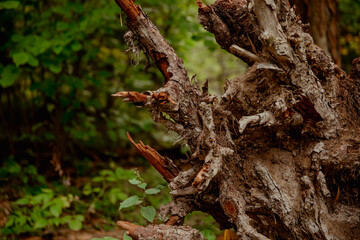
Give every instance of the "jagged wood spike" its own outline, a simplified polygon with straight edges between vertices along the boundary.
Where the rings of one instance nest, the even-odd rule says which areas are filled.
[[[144,144],[141,140],[139,144],[138,144],[134,142],[129,133],[127,133],[128,138],[130,141],[140,153],[141,155],[145,157],[148,161],[164,178],[167,182],[171,182],[171,180],[177,176],[179,172],[179,169],[172,162],[169,158],[162,157],[158,152],[149,146]]]

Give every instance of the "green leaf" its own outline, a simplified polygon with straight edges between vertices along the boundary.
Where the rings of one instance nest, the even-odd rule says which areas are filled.
[[[140,211],[141,215],[147,220],[150,222],[154,222],[153,221],[156,215],[156,211],[154,207],[150,206],[146,206],[148,207],[142,207]]]
[[[138,196],[132,196],[130,197],[125,200],[120,204],[119,211],[124,208],[130,207],[141,203],[142,202],[139,198]]]
[[[61,64],[58,64],[54,65],[56,64],[51,64],[49,67],[50,71],[56,74],[60,73],[62,68]]]
[[[69,220],[68,226],[69,224],[69,228],[76,231],[81,229],[82,227],[82,223],[80,221],[76,220],[71,220],[70,222]]]
[[[0,9],[14,9],[18,7],[20,3],[21,2],[15,1],[4,1],[6,2],[1,2],[0,5]]]
[[[141,181],[140,181],[135,178],[131,179],[130,178],[129,182],[134,185],[137,185],[141,183]]]
[[[62,219],[60,218],[52,218],[48,220],[50,224],[52,224],[56,226],[58,226],[62,223]]]
[[[69,28],[69,24],[65,22],[59,21],[61,22],[57,22],[56,27],[58,31],[63,31]]]
[[[144,192],[147,194],[156,194],[160,192],[161,190],[157,188],[152,188],[148,189]]]
[[[132,240],[132,238],[126,234],[126,231],[123,236],[123,240]]]
[[[58,55],[58,54],[62,52],[63,48],[63,46],[62,45],[58,45],[54,47],[53,48],[54,53]]]
[[[29,203],[29,199],[27,198],[20,198],[22,199],[18,199],[16,202],[16,204],[21,205],[25,205]]]
[[[30,56],[28,62],[30,66],[35,67],[36,67],[40,64],[39,63],[38,59],[34,57],[31,55]]]
[[[83,189],[83,194],[86,196],[90,195],[92,192],[92,190],[91,183],[87,182],[89,183],[86,183]]]
[[[145,190],[145,189],[147,185],[147,183],[141,183],[137,185],[138,187]]]
[[[58,218],[60,215],[62,211],[62,204],[58,202],[57,203],[51,206],[50,208],[50,212],[54,217]]]
[[[162,185],[158,185],[156,188],[160,190],[164,189],[166,187]]]
[[[35,220],[35,223],[33,227],[36,228],[45,228],[43,227],[47,226],[47,220],[45,218],[42,218]]]
[[[85,217],[82,215],[79,214],[74,216],[75,220],[82,222],[84,221]]]
[[[100,176],[96,176],[98,177],[95,177],[91,180],[94,182],[100,182],[104,180],[104,177]]]
[[[12,56],[14,63],[17,65],[15,66],[19,66],[25,64],[29,61],[30,55],[28,53],[24,52],[18,52],[20,53],[16,53]]]
[[[76,42],[72,44],[71,47],[73,51],[77,51],[81,50],[82,46],[79,42]]]

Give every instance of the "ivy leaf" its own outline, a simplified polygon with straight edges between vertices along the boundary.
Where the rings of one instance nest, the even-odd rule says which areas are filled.
[[[20,72],[19,68],[13,65],[7,65],[3,70],[2,74],[1,72],[0,85],[5,88],[6,87],[12,86],[16,80],[19,76]]]
[[[6,2],[1,2],[0,5],[0,9],[14,9],[18,7],[20,3],[21,2],[15,1],[4,1]]]
[[[69,220],[68,226],[69,224],[69,228],[76,231],[81,229],[82,227],[82,223],[80,221],[76,220],[71,220],[70,222]]]
[[[148,207],[142,207],[140,211],[141,215],[147,220],[152,223],[156,215],[156,211],[155,208],[151,206],[146,206]]]
[[[30,57],[30,55],[28,53],[24,52],[18,52],[20,53],[16,53],[12,56],[14,63],[17,65],[15,66],[19,66],[25,64],[29,61]]]
[[[120,204],[119,211],[124,208],[130,207],[141,203],[142,202],[139,198],[138,196],[132,196],[130,197],[125,200]]]
[[[152,188],[148,189],[144,192],[147,194],[156,194],[160,192],[161,190],[157,188]]]
[[[141,183],[141,181],[140,181],[135,178],[131,179],[130,178],[129,182],[134,185],[137,185]]]

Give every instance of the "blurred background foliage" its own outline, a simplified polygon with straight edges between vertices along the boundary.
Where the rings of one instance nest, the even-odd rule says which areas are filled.
[[[116,227],[114,223],[121,218],[144,225],[148,222],[140,216],[138,207],[134,206],[118,212],[119,204],[131,195],[142,196],[143,192],[126,181],[134,177],[133,169],[137,167],[148,186],[167,185],[162,179],[134,149],[126,137],[127,130],[135,139],[144,141],[163,154],[175,159],[185,158],[184,151],[180,146],[173,146],[176,135],[165,132],[163,128],[153,122],[147,110],[138,108],[111,97],[112,93],[123,90],[141,91],[158,89],[162,83],[162,76],[153,65],[145,72],[146,60],[142,54],[125,54],[126,46],[123,37],[127,30],[125,16],[114,2],[109,0],[55,0],[49,1],[17,0],[13,1],[0,1],[0,199],[0,233],[3,238],[52,235],[60,228],[77,230],[82,229],[95,229],[107,231]],[[178,54],[184,61],[190,77],[196,74],[200,83],[209,80],[211,93],[221,95],[223,82],[243,72],[247,68],[242,62],[219,48],[212,35],[206,32],[197,22],[197,9],[193,0],[138,0],[140,4]],[[340,0],[342,34],[341,41],[345,67],[347,69],[352,59],[359,55],[360,5],[358,0]],[[209,239],[214,239],[219,231],[210,216],[195,214],[186,219],[188,224],[198,227]],[[160,193],[146,199],[146,204],[157,208],[171,199],[165,187]]]
[[[351,71],[351,64],[352,60],[360,56],[360,0],[339,0],[340,20],[340,32],[341,36],[340,39],[341,49],[341,53],[343,65],[342,68],[348,72]]]

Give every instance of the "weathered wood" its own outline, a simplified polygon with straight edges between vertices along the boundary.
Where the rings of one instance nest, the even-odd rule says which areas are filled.
[[[140,143],[138,144],[134,142],[129,133],[127,133],[128,138],[130,141],[140,153],[141,155],[145,157],[148,161],[164,178],[167,182],[171,182],[178,174],[179,172],[179,168],[173,163],[171,159],[163,157],[155,150],[149,146],[143,144],[140,140]]]
[[[126,230],[128,235],[132,237],[132,239],[137,240],[155,240],[153,239],[162,240],[166,240],[170,239],[175,240],[188,240],[195,239],[202,240],[204,239],[201,233],[197,230],[191,228],[187,226],[173,226],[161,224],[162,225],[149,225],[146,227],[139,226],[131,223],[122,221],[117,221],[117,225]]]
[[[155,121],[162,123],[169,129],[177,132],[181,141],[189,145],[192,153],[188,160],[190,169],[184,171],[170,164],[154,150],[142,143],[136,144],[129,135],[130,140],[143,155],[170,183],[172,201],[161,209],[162,217],[171,216],[168,225],[152,225],[135,229],[142,230],[135,237],[148,239],[160,237],[159,233],[174,234],[174,239],[200,239],[198,233],[190,228],[171,226],[181,224],[188,213],[198,210],[211,214],[223,229],[234,228],[239,239],[354,239],[360,235],[360,197],[360,167],[358,163],[360,152],[360,58],[354,61],[354,71],[347,77],[313,41],[287,0],[218,0],[209,6],[197,0],[199,22],[215,36],[217,42],[221,47],[252,65],[243,75],[226,82],[225,91],[220,102],[210,95],[206,83],[202,92],[197,84],[191,84],[182,62],[141,9],[130,0],[115,0],[128,16],[128,25],[144,52],[152,58],[165,78],[165,85],[157,90],[142,93],[122,92],[114,94],[140,106],[148,107]]]

